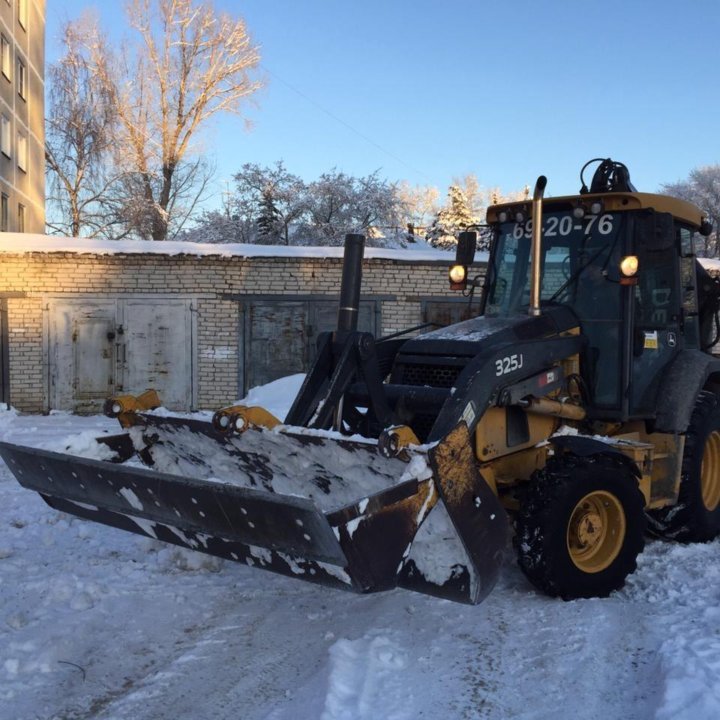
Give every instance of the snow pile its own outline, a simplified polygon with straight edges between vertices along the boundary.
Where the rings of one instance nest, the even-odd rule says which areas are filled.
[[[404,473],[409,467],[399,459],[388,459],[380,457],[374,444],[351,443],[309,434],[294,435],[277,430],[251,430],[231,438],[227,444],[221,444],[184,426],[166,426],[151,429],[161,440],[150,447],[154,470],[182,477],[226,484],[238,487],[261,489],[277,494],[311,498],[322,511],[332,511],[397,484],[402,479],[412,479]],[[130,434],[139,450],[145,447],[142,428],[131,428]],[[412,466],[418,473],[426,473],[425,463]]]
[[[234,403],[249,406],[261,406],[280,420],[284,420],[291,405],[298,393],[306,375],[301,373],[278,379],[260,387],[250,389],[247,396]]]
[[[111,461],[116,458],[116,453],[105,444],[97,442],[98,432],[91,429],[75,434],[64,439],[59,442],[55,439],[42,443],[39,447],[44,449],[97,460],[107,461]]]
[[[0,403],[0,433],[2,433],[4,429],[9,427],[13,422],[17,416],[17,411],[13,408],[4,403]]]
[[[456,531],[444,504],[438,503],[430,512],[426,520],[420,527],[416,534],[407,559],[413,562],[417,569],[429,582],[441,586],[456,574],[461,572],[463,568],[471,568],[472,564],[461,540]],[[475,586],[468,591],[470,595],[474,594]],[[473,572],[472,583],[478,581]]]
[[[660,676],[663,683],[660,706],[655,717],[659,720],[674,720],[678,718],[720,718],[720,634],[717,630],[720,625],[720,564],[718,560],[720,544],[716,541],[708,544],[686,545],[657,542],[654,547],[655,553],[641,555],[638,561],[640,573],[631,577],[623,594],[630,598],[650,603],[649,609],[663,639],[659,646]],[[641,578],[649,576],[655,580],[652,584],[644,584]]]

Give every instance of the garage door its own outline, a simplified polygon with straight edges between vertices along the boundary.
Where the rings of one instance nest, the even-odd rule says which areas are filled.
[[[335,329],[337,320],[337,299],[330,300],[255,300],[243,303],[241,341],[243,346],[240,355],[243,359],[241,370],[240,386],[244,392],[251,388],[291,374],[306,372],[315,356],[317,340],[319,333]],[[358,324],[360,330],[376,333],[377,323],[377,301],[361,301]]]
[[[98,409],[103,400],[115,393],[118,385],[117,352],[115,338],[118,310],[116,300],[75,300],[50,302],[49,380],[51,409],[66,410],[82,412]]]
[[[138,394],[151,386],[159,391],[164,406],[174,410],[188,410],[192,408],[193,366],[193,341],[190,300],[180,298],[168,300],[153,298],[116,299],[74,298],[49,301],[49,407],[55,409],[82,412],[97,412],[106,398],[118,393]]]
[[[157,389],[165,407],[177,410],[187,410],[192,408],[192,375],[193,365],[191,300],[143,300],[125,300],[122,307],[124,332],[121,382],[124,388],[134,393],[150,388]]]

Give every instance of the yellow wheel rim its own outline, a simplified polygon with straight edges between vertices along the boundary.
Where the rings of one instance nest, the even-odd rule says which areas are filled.
[[[701,489],[703,504],[708,511],[714,511],[720,503],[720,431],[715,430],[710,433],[706,440],[701,466]]]
[[[609,567],[619,554],[625,538],[626,530],[626,519],[622,505],[615,495],[605,491],[595,491],[584,496],[573,509],[567,531],[567,546],[570,557],[575,566],[585,573],[597,573]]]

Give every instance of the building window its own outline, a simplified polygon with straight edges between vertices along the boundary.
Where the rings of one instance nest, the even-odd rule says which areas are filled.
[[[8,230],[8,217],[9,197],[4,193],[2,193],[0,201],[0,231],[7,232]]]
[[[22,203],[18,203],[18,217],[17,232],[25,232],[25,222],[26,208]]]
[[[17,4],[18,20],[22,28],[26,30],[27,24],[27,0],[18,0]]]
[[[17,140],[17,162],[18,168],[24,172],[27,172],[27,137],[20,133],[18,133]]]
[[[0,121],[0,149],[5,156],[9,158],[11,155],[11,122],[9,118],[3,114]]]
[[[2,71],[7,80],[11,80],[11,46],[9,41],[3,34],[0,38]]]
[[[18,93],[21,98],[24,99],[26,98],[26,70],[25,65],[21,59],[17,57],[17,70],[16,74]]]

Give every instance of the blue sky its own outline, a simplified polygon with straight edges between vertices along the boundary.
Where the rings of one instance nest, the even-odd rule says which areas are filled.
[[[216,7],[244,17],[261,53],[266,85],[246,112],[254,127],[246,132],[242,119],[227,116],[216,121],[205,137],[205,148],[217,164],[216,195],[245,161],[266,164],[282,159],[288,169],[309,180],[334,167],[359,176],[378,170],[388,179],[435,185],[444,192],[453,177],[475,172],[482,184],[511,191],[533,183],[539,173],[549,176],[548,193],[555,195],[577,192],[579,167],[589,158],[608,155],[627,164],[637,189],[654,192],[661,183],[683,179],[693,167],[720,162],[719,144],[720,4],[715,0],[538,1],[428,0],[217,0]],[[96,4],[105,27],[122,28],[125,21],[119,0],[96,3],[80,0],[48,1],[47,8],[48,59],[55,57],[59,24]]]

